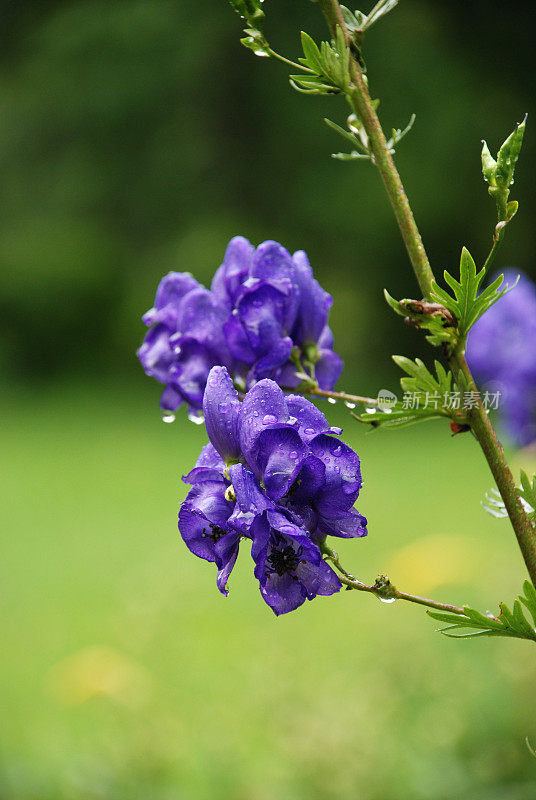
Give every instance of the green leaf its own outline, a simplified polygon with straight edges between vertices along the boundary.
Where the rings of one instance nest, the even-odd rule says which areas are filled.
[[[306,33],[302,31],[301,34],[301,43],[305,58],[299,58],[300,63],[310,68],[318,75],[323,75],[323,65],[321,59],[320,50],[312,38]]]
[[[359,421],[375,427],[398,428],[433,419],[448,418],[462,424],[466,421],[463,413],[447,405],[445,401],[450,398],[453,384],[452,372],[446,370],[440,362],[434,361],[436,376],[431,373],[420,359],[412,360],[402,356],[393,356],[393,360],[408,375],[400,380],[401,386],[406,395],[402,401],[398,401],[393,407],[386,409],[369,409],[360,414],[351,414]]]
[[[481,142],[483,144],[481,156],[483,177],[486,182],[493,186],[495,185],[495,172],[497,165],[496,160],[492,157],[485,139]]]
[[[517,281],[511,286],[503,285],[504,276],[500,275],[492,284],[479,293],[479,289],[486,272],[484,267],[477,273],[475,263],[468,250],[464,247],[462,251],[460,263],[460,281],[456,280],[451,274],[445,271],[444,276],[445,281],[452,290],[452,295],[437,285],[437,281],[433,281],[431,296],[451,312],[457,321],[459,339],[464,340],[472,326],[492,305],[517,285]]]
[[[416,115],[413,113],[410,118],[409,122],[403,130],[399,129],[392,129],[392,137],[388,140],[387,145],[391,153],[394,154],[395,152],[395,147],[407,134],[412,128],[416,119]]]
[[[262,9],[262,6],[260,0],[229,0],[231,6],[242,18],[246,20],[248,24],[260,30],[263,24],[265,15]]]
[[[527,116],[522,121],[515,129],[500,147],[497,157],[497,163],[495,173],[495,185],[506,190],[513,181],[515,169],[521,148],[525,129]]]
[[[476,636],[493,636],[517,638],[536,641],[536,590],[529,580],[523,584],[524,594],[514,600],[512,612],[505,603],[500,603],[500,615],[496,617],[482,613],[477,610],[467,606],[463,607],[463,614],[428,611],[430,617],[448,625],[438,630],[443,634],[452,638],[468,638]],[[528,609],[532,617],[533,622],[529,621],[523,612],[523,605]]]

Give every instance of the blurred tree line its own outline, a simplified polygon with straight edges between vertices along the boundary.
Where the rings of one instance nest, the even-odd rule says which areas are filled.
[[[306,248],[321,281],[336,298],[332,319],[337,347],[347,361],[347,384],[366,392],[378,390],[378,373],[388,376],[390,352],[422,353],[422,342],[414,331],[404,329],[382,301],[384,285],[396,296],[414,296],[417,291],[377,173],[368,164],[343,164],[328,158],[344,144],[321,121],[326,115],[343,125],[347,107],[336,98],[308,98],[290,90],[284,65],[255,58],[238,44],[242,23],[224,0],[78,0],[47,2],[11,0],[3,3],[0,61],[0,308],[3,324],[0,363],[5,374],[23,379],[107,371],[138,375],[134,352],[143,334],[139,315],[151,305],[157,281],[169,269],[186,270],[208,283],[231,236],[241,233],[256,243],[273,237],[291,249]],[[497,263],[535,271],[534,121],[533,2],[518,2],[510,9],[498,0],[404,0],[368,37],[366,55],[373,95],[381,98],[380,115],[386,128],[403,127],[413,111],[417,116],[415,127],[399,148],[397,160],[436,273],[457,263],[462,243],[481,261],[488,250],[495,209],[480,176],[480,140],[485,137],[493,151],[528,110],[529,124],[513,198],[520,200],[520,211]],[[299,29],[327,38],[318,6],[311,3],[266,0],[267,33],[275,48],[293,58],[299,55]]]

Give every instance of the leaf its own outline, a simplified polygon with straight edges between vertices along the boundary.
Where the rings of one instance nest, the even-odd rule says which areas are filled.
[[[400,380],[402,388],[406,394],[403,401],[399,401],[390,408],[369,409],[360,414],[351,414],[359,421],[376,427],[397,428],[432,419],[443,418],[453,419],[462,424],[466,421],[463,414],[445,402],[451,397],[453,382],[452,372],[446,370],[440,362],[434,361],[436,377],[431,373],[420,359],[412,360],[402,356],[392,356],[393,360],[407,375]]]
[[[460,281],[456,280],[451,274],[445,271],[444,276],[445,281],[454,294],[450,294],[439,286],[436,281],[432,282],[432,298],[441,304],[452,313],[457,321],[459,339],[464,340],[472,326],[493,304],[510,291],[517,285],[517,281],[511,286],[507,285],[503,286],[504,276],[500,275],[497,279],[479,294],[479,289],[487,271],[483,268],[477,273],[475,262],[465,246],[462,250],[460,262]]]
[[[476,636],[493,636],[517,638],[536,641],[536,590],[530,581],[525,581],[523,586],[524,594],[514,600],[512,612],[505,603],[500,603],[500,617],[494,617],[467,606],[463,607],[464,614],[427,611],[430,617],[443,623],[447,623],[446,627],[440,628],[438,631],[451,638],[468,638]],[[523,605],[528,609],[532,617],[533,622],[529,621],[523,612]]]
[[[388,140],[387,145],[391,153],[395,153],[395,147],[406,135],[412,128],[416,119],[415,113],[413,113],[410,118],[409,122],[403,130],[399,129],[393,129],[391,138]]]
[[[300,58],[299,61],[304,65],[310,68],[318,75],[323,75],[323,67],[319,48],[311,37],[305,32],[301,30],[301,43],[305,58]]]
[[[261,0],[229,0],[231,6],[240,16],[246,20],[248,24],[258,29],[261,29],[265,15],[262,9]]]
[[[497,164],[496,160],[492,157],[485,139],[481,142],[483,146],[481,155],[483,179],[491,185],[495,185],[495,172]]]
[[[523,121],[518,125],[501,146],[497,155],[497,163],[495,171],[495,185],[500,188],[507,189],[513,181],[515,169],[521,148],[526,124],[527,114]]]

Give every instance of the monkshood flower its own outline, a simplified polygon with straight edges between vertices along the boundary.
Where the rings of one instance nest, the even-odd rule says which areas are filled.
[[[342,370],[342,360],[333,350],[333,336],[327,322],[333,299],[315,280],[305,252],[300,251],[292,255],[277,242],[267,241],[255,249],[244,237],[234,237],[228,245],[223,263],[216,272],[210,290],[203,287],[189,274],[172,272],[163,278],[157,290],[154,307],[143,316],[143,321],[151,327],[138,351],[138,356],[147,374],[166,385],[160,401],[164,412],[173,412],[185,401],[195,416],[200,411],[208,373],[213,365],[226,366],[237,387],[248,388],[260,379],[269,377],[287,388],[297,387],[303,380],[316,381],[321,389],[332,390]]]
[[[226,584],[237,557],[241,539],[251,539],[251,552],[262,597],[276,614],[286,613],[319,595],[330,595],[342,588],[339,579],[323,558],[320,547],[328,535],[346,538],[366,535],[366,519],[353,508],[362,484],[359,458],[353,450],[338,439],[342,429],[330,426],[323,414],[303,396],[286,396],[274,381],[262,378],[247,394],[242,403],[225,367],[214,367],[209,374],[203,404],[206,427],[210,442],[203,450],[194,468],[183,480],[192,486],[179,512],[179,528],[186,545],[197,556],[216,563],[218,569],[217,586],[226,595]]]
[[[248,386],[265,377],[270,377],[283,386],[296,387],[302,379],[296,373],[305,370],[317,380],[321,389],[332,389],[341,373],[342,361],[333,350],[333,337],[327,321],[333,298],[315,280],[306,254],[301,250],[292,255],[281,245],[274,241],[267,241],[255,248],[244,237],[235,237],[229,242],[223,263],[215,274],[211,289],[217,297],[228,304],[231,314],[224,328],[232,356],[247,367],[246,381]]]
[[[501,392],[499,409],[505,430],[514,443],[523,446],[536,439],[536,287],[527,275],[521,275],[517,286],[502,298],[478,320],[468,336],[467,360],[478,381]],[[504,273],[507,283],[514,283],[518,275],[517,271],[509,270]]]
[[[163,278],[158,287],[154,307],[143,316],[144,323],[151,327],[137,353],[147,375],[154,377],[166,387],[161,397],[160,405],[165,412],[174,411],[185,401],[193,414],[201,409],[204,390],[210,369],[215,365],[225,365],[233,370],[235,365],[223,336],[223,326],[228,316],[228,308],[214,294],[202,286],[191,276],[185,273],[171,272]]]

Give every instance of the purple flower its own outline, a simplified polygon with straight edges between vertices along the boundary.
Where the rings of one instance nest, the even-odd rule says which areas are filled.
[[[305,378],[316,380],[322,389],[332,389],[342,370],[342,360],[333,350],[333,337],[327,322],[332,299],[315,280],[305,252],[300,251],[291,256],[287,250],[276,242],[267,241],[255,249],[244,237],[235,237],[228,245],[223,263],[216,272],[210,290],[205,289],[189,274],[172,272],[163,278],[157,290],[154,307],[143,316],[144,323],[151,327],[138,351],[138,356],[147,374],[166,385],[160,401],[164,411],[173,411],[185,401],[193,413],[200,411],[209,370],[215,365],[225,366],[236,385],[250,388],[256,381],[270,377],[285,387],[296,387]]]
[[[229,243],[223,263],[216,273],[211,290],[233,310],[224,328],[232,355],[248,368],[247,380],[249,386],[259,379],[271,377],[282,385],[297,386],[301,379],[296,376],[296,360],[301,361],[302,371],[306,369],[315,374],[321,388],[332,389],[342,370],[342,360],[333,351],[333,338],[327,323],[332,299],[315,280],[306,255],[302,250],[292,256],[283,246],[273,241],[265,241],[256,250],[244,237],[236,237]]]
[[[166,386],[159,403],[164,411],[173,411],[185,401],[193,412],[200,409],[207,378],[212,365],[221,364],[233,369],[234,363],[223,337],[223,325],[229,312],[226,307],[214,294],[198,284],[196,280],[187,274],[171,272],[163,278],[157,290],[154,307],[144,315],[143,320],[147,325],[152,325],[137,353],[146,373]]]
[[[516,287],[502,298],[478,320],[468,336],[467,357],[469,365],[479,382],[485,384],[487,389],[500,392],[499,410],[507,435],[517,444],[523,446],[536,439],[536,287],[527,276],[522,275]],[[506,270],[505,276],[507,282],[513,285],[519,272],[513,270]]]
[[[214,367],[209,374],[203,405],[206,426],[210,442],[204,449],[195,467],[184,480],[193,485],[179,513],[179,528],[188,548],[198,556],[216,562],[219,570],[218,587],[223,591],[238,552],[240,538],[251,538],[255,571],[263,597],[277,615],[292,610],[318,594],[328,595],[340,589],[340,581],[323,559],[320,548],[328,535],[347,538],[366,535],[366,519],[353,508],[361,487],[360,463],[357,454],[337,438],[342,430],[330,426],[323,414],[303,396],[286,396],[274,381],[265,378],[252,387],[241,404],[225,367]]]

